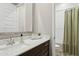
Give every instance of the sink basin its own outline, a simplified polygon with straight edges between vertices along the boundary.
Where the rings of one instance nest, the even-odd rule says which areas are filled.
[[[43,38],[40,36],[34,36],[30,39],[32,40],[36,40],[41,39]]]
[[[1,40],[0,41],[0,49],[3,49],[7,47],[8,40],[7,42],[8,39],[3,39]]]
[[[29,45],[35,44],[37,41],[38,40],[24,40],[24,44]]]
[[[3,39],[1,40],[0,41],[0,50],[1,50],[11,47],[11,46],[19,44],[19,42],[16,38],[15,43],[11,44],[13,45],[9,44],[9,39]]]
[[[36,38],[30,38],[32,39],[28,39],[24,40],[24,43],[27,45],[31,45],[39,43],[41,39],[40,40]]]
[[[42,39],[42,36],[27,36],[23,37],[23,40],[32,39],[30,40],[35,40]]]
[[[6,45],[0,45],[0,49],[6,48],[8,46]]]

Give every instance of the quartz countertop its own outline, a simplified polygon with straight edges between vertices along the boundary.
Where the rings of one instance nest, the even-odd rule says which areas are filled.
[[[35,39],[31,40],[31,38],[29,38],[26,36],[22,37],[24,38],[24,43],[21,43],[11,46],[8,47],[3,49],[0,49],[0,56],[17,56],[25,52],[26,52],[31,49],[49,40],[50,40],[50,36],[48,35],[42,35],[42,38],[38,39],[33,40]],[[17,39],[16,37],[15,39]],[[35,36],[34,35],[34,37],[35,37]]]

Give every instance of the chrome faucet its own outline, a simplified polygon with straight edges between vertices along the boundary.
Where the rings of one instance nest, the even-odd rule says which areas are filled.
[[[13,45],[15,43],[14,40],[13,38],[12,40],[12,32],[10,35],[9,43],[6,45]]]

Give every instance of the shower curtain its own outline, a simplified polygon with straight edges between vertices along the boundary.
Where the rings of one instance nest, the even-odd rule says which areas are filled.
[[[64,27],[64,38],[63,49],[64,55],[72,55],[79,56],[79,8],[77,7],[75,8],[71,8],[73,9],[67,10],[65,12],[65,21],[64,24],[65,22]]]

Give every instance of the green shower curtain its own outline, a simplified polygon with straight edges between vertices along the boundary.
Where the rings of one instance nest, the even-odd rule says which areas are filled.
[[[65,12],[65,21],[64,24],[65,22],[64,27],[64,38],[63,49],[64,55],[72,55],[79,56],[79,8],[77,7],[75,8],[71,8],[73,9],[67,10]]]

